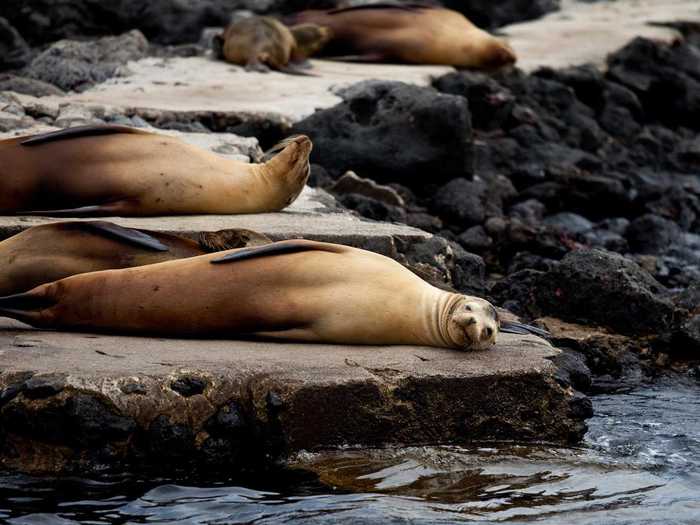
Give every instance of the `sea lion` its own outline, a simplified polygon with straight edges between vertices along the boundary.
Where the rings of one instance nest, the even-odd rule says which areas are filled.
[[[188,144],[177,138],[123,126],[103,125],[77,127],[49,133],[0,141],[0,213],[14,213],[74,216],[97,215],[145,216],[183,214],[231,214],[279,211],[293,202],[302,190],[309,175],[309,156],[312,146],[308,137],[298,135],[279,144],[280,153],[263,164],[251,164],[229,159]]]
[[[202,255],[210,252],[263,244],[271,242],[266,236],[250,230],[234,229],[201,233],[197,241],[171,234],[126,228],[106,221],[69,221],[35,226],[0,242],[0,296],[27,291],[39,285],[77,274],[108,269],[125,268]]]
[[[314,24],[303,24],[289,28],[274,18],[265,16],[254,16],[239,19],[228,26],[222,35],[215,36],[212,44],[215,55],[229,62],[243,66],[250,71],[266,72],[271,69],[292,74],[307,74],[299,69],[299,65],[320,49],[330,38],[331,34],[328,29]]]
[[[275,339],[348,344],[407,344],[464,349],[483,349],[494,345],[499,328],[498,314],[491,304],[480,298],[446,292],[432,286],[392,259],[369,251],[335,244],[300,240],[293,240],[127,269],[102,271],[77,275],[39,286],[28,292],[0,298],[0,314],[40,327],[193,337],[226,337],[259,336]]]
[[[478,28],[460,13],[452,10],[428,5],[416,4],[381,3],[326,10],[309,10],[292,15],[285,20],[291,23],[312,23],[329,28],[334,36],[322,52],[324,56],[363,61],[421,64],[450,65],[463,68],[494,69],[514,63],[516,59],[515,53],[507,43]]]

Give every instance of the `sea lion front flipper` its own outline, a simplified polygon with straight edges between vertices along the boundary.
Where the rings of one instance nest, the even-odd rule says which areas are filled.
[[[154,237],[136,229],[126,228],[110,222],[104,221],[85,221],[77,224],[107,235],[151,250],[160,252],[169,251],[169,247],[162,243]]]
[[[69,217],[92,216],[113,216],[123,212],[125,208],[126,200],[121,200],[99,205],[91,205],[73,208],[49,210],[25,210],[15,213],[15,215],[46,216],[51,217]]]
[[[335,61],[351,62],[366,63],[383,62],[386,58],[384,54],[375,52],[376,53],[369,53],[358,55],[342,55],[336,56],[330,55],[324,58]]]
[[[303,76],[318,77],[319,75],[306,71],[300,66],[296,64],[290,64],[292,63],[286,65],[282,65],[275,69],[283,73],[292,75]]]
[[[121,133],[144,134],[148,134],[149,132],[141,129],[120,125],[107,124],[103,125],[94,125],[78,126],[50,132],[38,134],[31,137],[20,142],[22,146],[34,146],[56,141],[83,137],[104,135]]]
[[[32,325],[40,319],[40,311],[56,304],[56,301],[49,298],[43,294],[44,286],[37,291],[37,288],[31,291],[0,297],[0,316],[9,317]]]
[[[526,324],[509,321],[501,321],[499,332],[523,335],[530,335],[530,334],[545,338],[552,336],[548,331]]]
[[[212,259],[209,263],[216,264],[236,262],[249,259],[268,256],[316,250],[321,251],[338,252],[339,250],[327,244],[304,240],[292,240],[288,241],[281,241],[257,247],[240,249],[226,255],[218,259]]]

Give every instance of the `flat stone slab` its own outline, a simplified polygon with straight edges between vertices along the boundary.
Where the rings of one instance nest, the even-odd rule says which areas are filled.
[[[124,113],[149,116],[155,113],[191,114],[195,119],[198,115],[213,114],[225,117],[237,116],[242,120],[270,120],[290,125],[312,114],[317,109],[332,107],[342,100],[335,94],[336,90],[366,79],[398,80],[419,85],[429,85],[432,78],[453,70],[449,66],[414,66],[383,64],[365,64],[319,60],[312,60],[314,76],[299,76],[273,72],[265,73],[249,72],[240,67],[207,57],[189,57],[185,58],[148,58],[128,63],[132,75],[111,79],[84,92],[63,97],[43,97],[50,102],[105,106],[118,109]]]
[[[571,441],[581,438],[585,426],[572,409],[575,397],[552,378],[556,368],[550,359],[559,352],[541,338],[503,334],[496,348],[478,353],[412,346],[352,346],[241,341],[147,338],[44,331],[28,328],[18,322],[1,319],[0,324],[0,430],[0,461],[4,466],[32,472],[63,472],[134,461],[160,461],[164,458],[240,466],[267,456],[281,458],[298,451],[353,446],[444,444],[482,440]]]
[[[518,67],[526,71],[531,71],[540,67],[559,68],[590,63],[604,68],[607,55],[619,49],[635,37],[640,36],[669,42],[680,35],[673,29],[648,25],[653,22],[665,22],[681,20],[700,20],[700,5],[697,0],[622,0],[586,2],[579,0],[562,0],[562,9],[533,21],[510,25],[498,30],[509,40],[519,57]]]
[[[409,242],[421,241],[431,237],[430,233],[404,225],[372,221],[353,214],[337,206],[333,197],[322,190],[306,187],[296,201],[282,212],[239,215],[199,215],[138,218],[108,217],[103,219],[128,227],[172,233],[196,238],[201,232],[240,228],[255,230],[268,236],[274,240],[301,238],[345,244],[368,249],[392,256],[396,255],[395,239],[400,238]],[[228,133],[182,133],[175,131],[153,129],[157,132],[177,136],[187,142],[210,150],[218,154],[239,160],[258,160],[262,154],[255,138],[247,138]],[[69,217],[0,216],[0,239],[6,238],[32,226],[64,220],[79,220]],[[54,128],[44,126],[24,129],[0,135],[0,139],[46,131]]]

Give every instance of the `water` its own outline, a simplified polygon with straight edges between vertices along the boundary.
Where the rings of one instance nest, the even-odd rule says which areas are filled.
[[[700,524],[700,385],[667,380],[624,394],[594,397],[595,415],[584,445],[578,449],[513,446],[475,449],[423,448],[388,451],[347,451],[321,457],[309,455],[300,459],[300,465],[316,473],[298,468],[267,475],[262,479],[229,480],[173,479],[148,479],[127,475],[91,480],[72,478],[50,479],[8,474],[0,477],[0,519],[13,525],[74,524],[161,524],[212,525],[253,523],[257,524],[470,523],[526,523],[594,525],[635,524]]]

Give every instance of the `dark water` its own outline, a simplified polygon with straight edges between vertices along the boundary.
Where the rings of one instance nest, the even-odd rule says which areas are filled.
[[[593,525],[632,524],[700,524],[700,385],[668,380],[627,393],[593,398],[596,412],[583,448],[511,447],[467,449],[425,448],[390,451],[347,451],[324,457],[304,456],[300,461],[318,475],[295,469],[256,479],[218,481],[145,479],[125,475],[96,481],[67,478],[50,480],[13,475],[0,476],[0,518],[11,524],[220,524],[441,523],[529,523]]]

